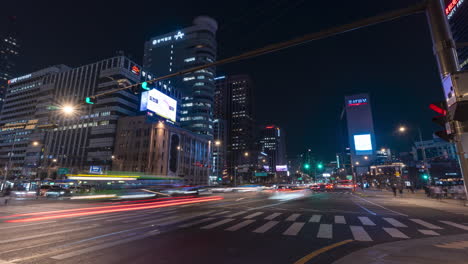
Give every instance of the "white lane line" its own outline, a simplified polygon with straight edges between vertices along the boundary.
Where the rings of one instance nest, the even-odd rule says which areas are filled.
[[[283,213],[274,213],[264,218],[266,220],[272,220],[282,214]]]
[[[410,219],[410,220],[423,226],[430,229],[443,229],[442,227],[438,226],[432,224],[427,222],[420,219]]]
[[[346,220],[345,220],[344,216],[335,216],[334,219],[335,223],[338,224],[346,224]]]
[[[145,216],[142,216],[137,219],[139,221],[150,219],[153,220],[161,219],[161,218],[169,215],[174,216],[174,214],[165,214],[159,213],[161,214],[153,214]],[[125,223],[135,223],[135,219],[130,219],[132,220],[127,220],[121,222]]]
[[[375,223],[367,217],[358,217],[358,218],[361,222],[364,225],[371,226],[375,226]]]
[[[390,224],[395,227],[406,227],[408,226],[404,224],[397,220],[393,218],[382,218]]]
[[[217,213],[213,214],[213,216],[217,216],[231,212],[232,211],[224,211]]]
[[[394,213],[402,216],[406,216],[406,217],[409,215],[403,214],[398,212],[387,208],[383,206],[376,203],[375,203],[363,198],[356,195],[352,195],[355,197],[360,199],[377,206]]]
[[[439,221],[441,222],[448,225],[455,227],[456,227],[463,230],[468,231],[468,226],[463,225],[449,221]]]
[[[30,224],[18,225],[10,225],[3,227],[0,228],[0,230],[5,229],[12,229],[18,227],[20,227],[31,226],[44,224],[58,222],[56,221],[50,221],[46,222],[42,222]]]
[[[46,236],[50,236],[54,235],[61,234],[78,231],[90,229],[91,229],[96,227],[100,225],[93,225],[89,226],[81,228],[70,229],[59,231],[47,233],[47,232],[41,234],[22,237],[12,239],[0,240],[0,244],[15,242],[19,241],[32,239]]]
[[[418,229],[419,232],[425,235],[439,236],[440,234],[432,230],[420,229]]]
[[[259,215],[263,214],[263,212],[258,212],[254,213],[244,217],[244,219],[250,219]]]
[[[388,228],[384,227],[383,229],[391,236],[395,238],[410,238],[407,236],[403,233],[397,229],[395,228]]]
[[[244,214],[248,212],[249,211],[243,211],[239,212],[225,216],[226,217],[230,218],[238,216],[242,214]]]
[[[354,239],[354,240],[361,241],[373,241],[368,234],[364,229],[362,226],[350,226],[350,229],[353,235]]]
[[[142,239],[158,234],[156,229],[145,234],[115,241],[102,244],[82,249],[73,251],[74,252],[66,253],[62,254],[51,257],[52,259],[61,260],[81,255],[95,251],[96,251],[104,249],[129,242]]]
[[[236,219],[228,218],[217,222],[201,227],[201,229],[211,229],[216,227],[227,223],[235,220]]]
[[[331,224],[320,224],[319,229],[317,234],[317,238],[325,238],[332,239],[333,235],[332,226]]]
[[[301,214],[293,213],[295,214],[291,214],[285,221],[296,221],[296,220],[300,215]]]
[[[253,231],[253,232],[258,233],[264,233],[272,228],[280,222],[278,221],[270,221],[266,223]]]
[[[229,231],[236,231],[246,226],[251,224],[252,223],[256,221],[254,220],[246,220],[244,221],[239,223],[224,230]]]
[[[314,215],[310,218],[309,222],[312,222],[316,223],[320,222],[321,216],[322,215]]]
[[[283,233],[283,235],[296,236],[305,224],[304,222],[293,222],[290,227]]]
[[[207,218],[206,218],[198,220],[185,224],[178,226],[181,228],[185,228],[193,226],[199,224],[210,221],[216,218],[209,217]]]

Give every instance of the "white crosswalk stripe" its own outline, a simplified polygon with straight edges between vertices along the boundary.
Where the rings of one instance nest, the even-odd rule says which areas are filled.
[[[249,225],[256,221],[254,220],[246,220],[244,221],[239,223],[224,230],[229,231],[236,231],[248,225]]]
[[[312,222],[316,223],[320,222],[321,216],[322,215],[314,215],[310,218],[309,222]]]
[[[213,216],[217,216],[229,213],[232,211],[224,211],[217,213],[213,214]]]
[[[229,218],[235,217],[246,213],[248,212],[246,211],[241,211],[243,212],[239,212],[232,214],[225,216]]]
[[[408,226],[404,224],[397,220],[393,218],[382,218],[390,224],[395,227],[406,227]]]
[[[395,228],[388,228],[384,227],[383,229],[391,236],[397,238],[410,238],[407,236],[403,233],[402,232]]]
[[[420,219],[410,219],[410,220],[423,226],[429,229],[443,229],[442,227],[438,226],[432,224],[427,222]]]
[[[460,224],[455,223],[450,221],[439,221],[441,222],[448,225],[455,227],[456,227],[463,230],[468,231],[468,226],[467,226]]]
[[[258,212],[254,213],[244,217],[246,219],[250,219],[259,215],[263,214],[263,212]]]
[[[266,223],[253,231],[253,232],[258,233],[264,233],[271,229],[272,228],[280,222],[278,221],[270,221]]]
[[[305,224],[304,222],[293,222],[290,227],[283,233],[283,235],[296,236]]]
[[[295,213],[291,215],[285,220],[288,221],[296,221],[297,219],[300,215],[300,214]]]
[[[181,228],[185,228],[189,227],[203,223],[210,221],[216,218],[210,217],[201,219],[185,224],[178,226]]]
[[[274,213],[264,218],[266,220],[272,220],[282,214],[283,213]]]
[[[361,222],[363,225],[374,226],[375,226],[375,223],[367,217],[358,217],[358,218]]]
[[[344,216],[335,216],[334,219],[336,224],[346,224],[346,220],[345,220]]]
[[[368,234],[364,229],[362,226],[350,226],[350,229],[354,238],[354,240],[359,241],[373,241]]]
[[[436,236],[440,235],[440,234],[432,230],[420,229],[418,229],[419,232],[425,235],[429,235]]]
[[[330,224],[320,224],[319,229],[317,235],[318,238],[326,238],[331,239],[333,236],[332,225]]]
[[[226,219],[224,219],[214,223],[201,227],[201,229],[211,229],[227,223],[235,220],[236,219],[228,218]]]

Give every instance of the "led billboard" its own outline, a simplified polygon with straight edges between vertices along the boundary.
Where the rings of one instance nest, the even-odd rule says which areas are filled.
[[[174,122],[176,121],[177,101],[161,92],[153,88],[152,90],[142,93],[140,109],[142,111],[150,111],[155,113],[160,116],[168,119]]]
[[[358,135],[354,135],[354,143],[355,147],[356,155],[368,155],[372,154],[373,146],[372,148],[371,134],[362,134]]]

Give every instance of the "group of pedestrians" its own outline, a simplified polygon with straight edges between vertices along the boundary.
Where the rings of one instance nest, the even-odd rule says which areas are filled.
[[[465,190],[463,185],[447,186],[442,186],[438,185],[436,186],[424,186],[424,189],[427,196],[432,198],[439,199],[439,200],[443,198],[460,199],[464,199],[465,195]]]
[[[399,183],[393,183],[391,186],[392,191],[395,198],[397,195],[397,190],[399,195],[401,197],[402,197],[404,188],[403,184]],[[410,192],[414,193],[414,188],[412,185],[407,187],[408,191],[412,191]]]

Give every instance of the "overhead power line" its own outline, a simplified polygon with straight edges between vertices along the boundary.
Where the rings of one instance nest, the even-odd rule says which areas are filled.
[[[288,48],[307,43],[311,41],[322,39],[362,28],[393,20],[414,14],[424,12],[427,6],[426,1],[421,2],[421,3],[405,8],[389,12],[383,14],[360,20],[347,24],[334,27],[317,32],[308,34],[303,36],[286,41],[269,45],[264,47],[243,53],[239,55],[215,61],[215,62],[202,65],[159,77],[146,81],[148,83],[152,83],[178,76],[197,71],[203,69],[218,66],[251,58],[267,54]],[[111,90],[91,96],[90,97],[94,99],[100,97],[131,88],[136,86],[140,86],[143,82]]]

